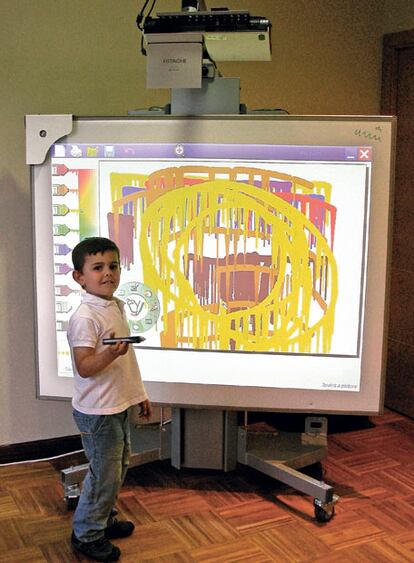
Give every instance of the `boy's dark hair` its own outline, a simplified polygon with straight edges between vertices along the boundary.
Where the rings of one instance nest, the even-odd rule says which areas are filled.
[[[118,246],[110,239],[103,237],[90,237],[84,239],[76,245],[72,252],[72,261],[75,270],[82,272],[86,256],[91,255],[95,255],[98,253],[103,253],[107,251],[112,251],[116,252],[119,260],[120,258],[120,252]]]

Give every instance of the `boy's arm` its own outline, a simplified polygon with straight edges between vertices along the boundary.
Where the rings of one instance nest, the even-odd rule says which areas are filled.
[[[122,342],[116,342],[118,343],[106,347],[101,352],[97,353],[95,349],[90,347],[74,347],[73,349],[74,361],[78,372],[81,377],[86,378],[97,375],[109,365],[113,361],[118,357],[125,354],[128,349],[128,343]]]

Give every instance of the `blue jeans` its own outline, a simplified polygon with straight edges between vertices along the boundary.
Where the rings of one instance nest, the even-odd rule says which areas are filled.
[[[82,489],[78,504],[73,517],[73,531],[78,540],[85,542],[95,541],[104,535],[104,530],[110,523],[115,503],[127,471],[131,451],[129,419],[129,410],[110,415],[87,415],[73,409],[73,416],[81,435],[82,442],[86,456],[89,462],[89,468],[83,483]]]

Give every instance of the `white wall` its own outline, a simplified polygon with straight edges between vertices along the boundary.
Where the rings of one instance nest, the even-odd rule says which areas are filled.
[[[76,433],[69,402],[35,399],[35,371],[31,202],[29,170],[25,163],[24,114],[67,113],[78,115],[123,115],[130,109],[166,104],[169,99],[168,91],[150,91],[145,89],[145,60],[140,53],[140,37],[134,20],[143,1],[123,0],[116,2],[105,0],[2,0],[0,26],[0,304],[0,446],[67,435]],[[381,67],[381,42],[383,33],[414,28],[414,3],[410,0],[245,0],[207,1],[208,6],[249,9],[252,14],[267,16],[273,23],[273,60],[269,63],[225,63],[219,65],[224,76],[241,76],[242,100],[250,108],[282,107],[295,114],[376,114],[379,110]],[[180,2],[158,0],[157,11],[179,10]]]

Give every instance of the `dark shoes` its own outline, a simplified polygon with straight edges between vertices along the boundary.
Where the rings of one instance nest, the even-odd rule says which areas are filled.
[[[119,548],[114,545],[104,536],[96,541],[84,542],[79,541],[72,532],[71,542],[72,546],[75,550],[92,559],[102,562],[111,562],[116,561],[119,559],[121,552]]]
[[[132,522],[128,521],[120,521],[113,517],[111,524],[106,528],[104,532],[107,539],[125,538],[131,535],[135,528],[135,526]]]
[[[129,521],[119,521],[115,518],[113,518],[111,524],[105,529],[103,537],[95,541],[89,542],[82,542],[77,539],[72,531],[71,544],[75,550],[92,559],[103,562],[108,562],[117,561],[121,554],[120,549],[109,541],[110,539],[123,538],[131,535],[135,527],[133,523]]]

